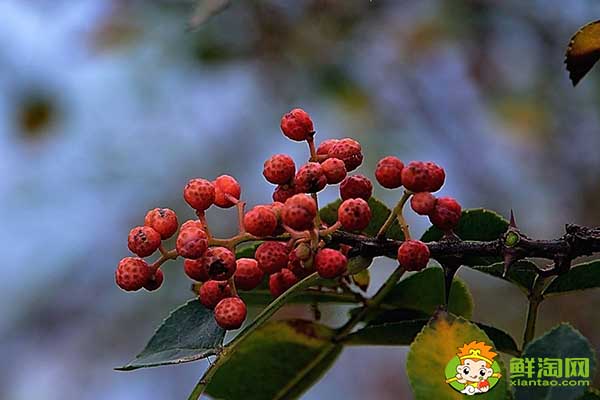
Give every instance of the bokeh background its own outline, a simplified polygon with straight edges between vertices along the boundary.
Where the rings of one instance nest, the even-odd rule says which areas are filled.
[[[195,4],[189,1],[61,0],[7,0],[0,2],[0,241],[3,245],[0,287],[0,399],[180,399],[188,394],[207,362],[125,373],[112,371],[139,351],[168,311],[193,296],[178,262],[165,267],[166,283],[158,293],[125,294],[114,285],[114,269],[119,259],[127,254],[126,235],[131,226],[141,224],[147,209],[162,205],[177,210],[182,220],[193,215],[182,200],[181,190],[188,178],[229,173],[243,182],[243,197],[251,204],[268,201],[272,188],[261,178],[262,162],[275,151],[291,153],[299,163],[306,158],[307,149],[284,138],[277,127],[281,114],[298,105],[312,113],[320,139],[351,136],[363,142],[366,160],[360,171],[370,177],[378,159],[391,153],[405,160],[432,159],[444,165],[448,178],[443,193],[458,197],[465,207],[488,207],[506,215],[514,208],[520,228],[534,237],[561,236],[565,222],[600,225],[600,136],[599,131],[600,73],[594,70],[574,90],[563,67],[564,50],[573,31],[600,15],[600,4],[593,0],[379,0],[233,1],[230,7],[191,32],[185,30]],[[386,399],[411,398],[404,370],[406,348],[355,348],[344,351],[338,362],[304,398]],[[460,276],[468,282],[476,302],[474,319],[507,330],[520,340],[527,302],[516,288],[478,273],[461,270]],[[538,333],[564,320],[570,321],[596,345],[600,345],[599,292],[593,291],[546,301],[542,306]],[[209,219],[218,235],[232,234],[233,212],[211,211]],[[382,261],[372,269],[376,283],[393,265]],[[324,317],[335,324],[343,321],[344,311],[328,309]],[[377,194],[390,204],[398,194],[376,189]],[[411,217],[415,230],[424,231],[427,221]],[[309,315],[299,306],[282,312],[286,315]],[[336,190],[329,190],[324,197],[333,200]]]

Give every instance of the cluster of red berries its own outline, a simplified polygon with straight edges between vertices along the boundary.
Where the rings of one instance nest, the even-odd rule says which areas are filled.
[[[445,179],[445,172],[443,168],[432,162],[414,161],[405,166],[403,162],[395,157],[389,156],[380,160],[376,166],[375,175],[378,182],[384,187],[390,189],[395,189],[403,186],[411,194],[410,201],[411,208],[418,214],[428,216],[431,224],[444,231],[450,231],[457,226],[462,212],[460,204],[453,198],[449,197],[436,198],[432,193],[438,191],[443,186]],[[399,247],[397,257],[400,264],[408,270],[416,271],[425,268],[429,260],[430,254],[427,245],[421,241],[408,239]]]
[[[325,140],[315,148],[313,123],[309,115],[301,109],[294,109],[281,118],[281,129],[285,136],[296,141],[307,141],[311,152],[311,160],[297,170],[293,158],[284,154],[273,155],[264,164],[263,176],[276,186],[272,203],[256,206],[244,213],[245,203],[240,201],[241,187],[233,177],[224,174],[212,181],[200,178],[191,179],[184,188],[183,198],[196,212],[198,219],[185,221],[180,227],[175,212],[165,208],[151,210],[146,215],[144,225],[131,229],[128,240],[129,249],[139,257],[126,257],[119,263],[116,273],[116,285],[127,291],[159,289],[163,281],[162,262],[180,256],[184,258],[184,270],[189,278],[202,283],[199,290],[199,300],[203,306],[213,310],[216,323],[225,329],[239,329],[246,317],[246,306],[237,292],[256,289],[267,277],[270,291],[274,297],[279,296],[303,278],[315,271],[323,278],[330,279],[339,277],[347,272],[347,246],[339,250],[326,247],[322,238],[340,228],[349,231],[362,231],[370,224],[371,212],[368,202],[374,189],[371,181],[362,174],[347,175],[361,165],[363,158],[361,145],[351,138]],[[435,198],[431,193],[440,189],[445,179],[445,171],[434,163],[412,162],[406,166],[396,157],[386,157],[377,164],[375,175],[382,187],[393,189],[402,186],[412,195],[411,206],[419,214],[428,216],[433,224],[445,230],[451,230],[459,221],[461,210],[457,202],[450,198]],[[205,211],[213,205],[223,208],[237,207],[240,217],[240,233],[231,239],[213,239],[205,221]],[[319,220],[316,193],[333,184],[338,184],[342,202],[338,209],[336,224],[328,227]],[[411,271],[424,268],[429,258],[429,248],[421,241],[407,240],[399,247],[398,256],[399,263]],[[262,240],[253,257],[236,259],[234,246],[248,240]],[[175,250],[165,251],[160,242],[174,235],[178,229]],[[143,258],[154,254],[158,249],[162,256],[155,262],[149,265]]]

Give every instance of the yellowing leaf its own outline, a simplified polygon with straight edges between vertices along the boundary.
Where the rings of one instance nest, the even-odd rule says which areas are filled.
[[[465,395],[445,382],[448,376],[452,378],[452,374],[447,375],[447,366],[454,367],[449,363],[457,357],[458,348],[474,341],[482,342],[495,348],[493,343],[483,330],[472,323],[464,319],[445,312],[438,312],[434,316],[418,335],[410,348],[407,361],[407,372],[414,395],[415,400],[443,399],[448,400],[464,400]],[[478,394],[476,399],[497,400],[509,398],[506,372],[499,357],[496,356],[492,368],[503,375],[496,381],[489,377],[491,387],[487,393]]]
[[[580,28],[570,40],[566,53],[565,62],[573,87],[586,75],[600,58],[600,21],[594,21]]]

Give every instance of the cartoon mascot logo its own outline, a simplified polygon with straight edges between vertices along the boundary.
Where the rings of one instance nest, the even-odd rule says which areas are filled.
[[[458,348],[456,356],[450,360],[446,367],[445,373],[446,377],[446,381],[451,387],[460,392],[469,395],[485,393],[495,386],[501,376],[499,364],[494,359],[498,354],[492,351],[492,346],[489,346],[482,342],[473,341]]]

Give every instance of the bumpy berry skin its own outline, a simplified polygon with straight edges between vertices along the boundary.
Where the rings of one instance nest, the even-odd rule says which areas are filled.
[[[264,164],[263,175],[268,182],[275,184],[285,184],[291,182],[295,174],[295,165],[293,160],[289,155],[281,154],[276,154],[266,160]]]
[[[306,140],[314,135],[314,128],[313,123],[308,113],[300,108],[296,108],[283,115],[280,125],[282,131],[286,137],[295,141],[301,141]]]
[[[134,253],[140,257],[146,257],[154,253],[160,245],[161,241],[161,237],[159,233],[152,228],[147,226],[138,226],[131,230],[128,236],[128,248]]]
[[[199,300],[203,306],[212,310],[222,299],[229,298],[232,294],[231,289],[226,281],[221,281],[209,280],[201,285],[199,292]]]
[[[278,223],[277,218],[271,207],[267,206],[256,206],[244,215],[243,223],[247,232],[253,235],[261,237],[273,235],[277,227]]]
[[[457,226],[461,216],[461,206],[454,198],[448,197],[442,197],[437,199],[436,205],[429,217],[431,223],[440,229],[446,231],[453,229]]]
[[[183,193],[185,201],[193,208],[199,211],[204,211],[210,207],[215,201],[215,187],[210,181],[200,178],[196,178],[189,181],[186,185]]]
[[[325,187],[327,183],[327,179],[322,169],[321,164],[314,162],[309,162],[301,167],[294,177],[294,186],[296,187],[296,191],[300,193],[317,193]]]
[[[155,274],[155,275],[150,277],[143,287],[147,290],[150,291],[154,291],[160,288],[164,280],[164,276],[162,270],[158,269]]]
[[[368,225],[371,219],[371,211],[367,202],[363,199],[359,198],[357,199],[350,199],[343,201],[338,210],[338,220],[342,225],[345,230],[352,231],[360,231],[365,229]]]
[[[363,160],[361,145],[356,141],[350,138],[346,138],[338,141],[337,143],[333,144],[329,150],[328,155],[331,158],[336,158],[340,159],[345,163],[346,169],[348,172],[352,171],[360,166]]]
[[[312,228],[314,225],[314,219],[317,214],[317,207],[315,201],[309,196],[305,194],[296,194],[288,199],[285,203],[282,214],[282,222],[286,225],[293,229],[302,231]]]
[[[343,201],[344,200],[356,198],[361,198],[368,201],[372,194],[373,187],[371,181],[363,175],[357,174],[355,175],[346,177],[340,185],[340,195]]]
[[[397,158],[392,156],[388,156],[381,159],[378,163],[375,170],[375,176],[380,185],[384,187],[384,188],[393,189],[399,188],[402,184],[402,172],[404,168],[403,162]]]
[[[435,207],[437,199],[434,195],[428,192],[419,192],[421,193],[416,193],[411,197],[410,202],[411,207],[417,214],[422,215],[428,215],[432,213]]]
[[[144,225],[152,228],[160,234],[163,240],[172,236],[177,230],[178,226],[178,222],[176,214],[173,210],[166,208],[156,208],[147,212],[145,218]]]
[[[429,189],[432,183],[431,171],[423,161],[411,161],[402,171],[402,183],[406,189],[416,193],[430,191]]]
[[[259,268],[258,263],[255,259],[247,258],[241,258],[236,261],[236,270],[234,275],[234,279],[236,287],[241,290],[252,290],[258,286],[262,281],[264,274],[264,272]]]
[[[223,281],[233,276],[236,268],[235,254],[225,247],[209,247],[200,260],[205,271],[211,280]]]
[[[236,203],[227,198],[227,195],[239,200],[241,193],[241,188],[238,182],[232,177],[228,175],[222,175],[217,177],[213,183],[215,188],[215,195],[214,204],[221,208],[228,208],[233,207]]]
[[[272,198],[275,202],[278,202],[285,203],[285,201],[297,193],[296,188],[292,185],[278,185],[275,189],[273,193]]]
[[[329,279],[338,277],[347,271],[347,258],[340,251],[332,249],[325,248],[318,251],[315,257],[315,264],[318,275],[324,278]]]
[[[322,171],[326,178],[328,184],[337,184],[343,181],[347,174],[346,168],[344,162],[337,158],[329,158],[324,161],[321,164]]]
[[[425,165],[429,172],[430,177],[430,181],[428,186],[427,191],[431,192],[435,192],[439,190],[443,186],[445,179],[445,172],[443,168],[436,164],[432,162],[426,162]]]
[[[204,269],[204,264],[202,258],[198,259],[184,259],[184,271],[187,276],[192,279],[199,282],[205,282],[210,279],[208,274],[205,268]]]
[[[288,262],[289,250],[285,244],[278,242],[264,242],[256,249],[255,258],[258,263],[259,268],[266,274],[271,274],[277,272],[283,268],[285,268]]]
[[[430,257],[430,252],[426,244],[418,240],[406,240],[400,246],[398,250],[397,257],[399,264],[407,270],[412,271],[419,271],[426,267]]]
[[[152,276],[152,270],[144,259],[133,257],[126,257],[119,262],[115,275],[115,279],[118,286],[125,291],[136,291],[142,288]]]
[[[181,231],[182,231],[188,228],[192,227],[204,230],[204,227],[201,221],[197,220],[187,220],[181,225],[180,230]]]
[[[197,224],[191,225],[191,224],[184,229],[181,229],[177,237],[176,244],[176,249],[179,255],[185,258],[196,259],[202,256],[206,251],[208,247],[208,238],[203,229],[199,228]]]
[[[228,330],[232,330],[240,328],[246,318],[247,310],[245,303],[239,297],[229,297],[220,301],[215,307],[214,316],[217,323],[221,328]]]
[[[320,143],[316,150],[316,154],[322,156],[328,156],[330,150],[333,146],[333,145],[338,143],[340,139],[328,139]]]
[[[271,293],[273,297],[278,297],[282,294],[288,289],[298,282],[298,278],[296,276],[291,270],[285,268],[278,272],[270,275],[269,280],[269,288]]]

